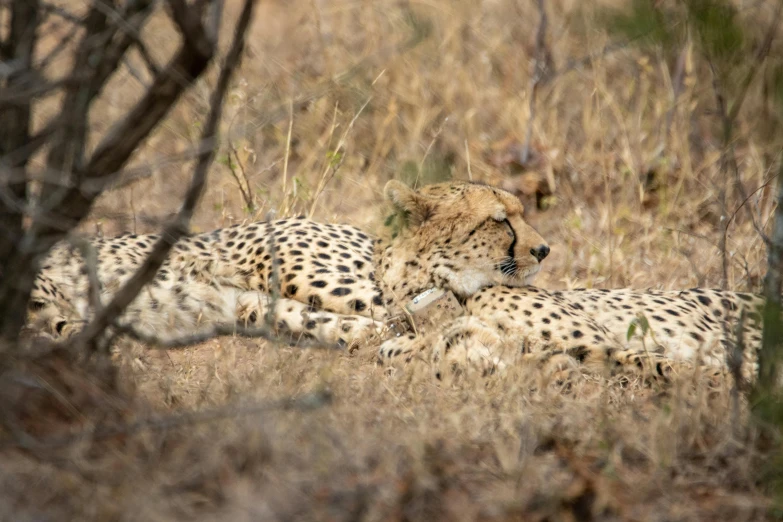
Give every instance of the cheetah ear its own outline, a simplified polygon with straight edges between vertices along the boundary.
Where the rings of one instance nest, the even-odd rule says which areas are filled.
[[[411,224],[418,226],[431,217],[433,209],[432,205],[428,202],[426,197],[421,195],[398,180],[391,180],[385,185],[384,192],[385,199],[391,203],[395,208],[408,214]]]

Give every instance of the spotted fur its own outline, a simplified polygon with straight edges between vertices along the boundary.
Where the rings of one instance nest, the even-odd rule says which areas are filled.
[[[761,309],[764,299],[754,294],[697,288],[683,291],[591,290],[549,291],[530,286],[521,288],[494,286],[479,291],[465,301],[466,315],[472,320],[457,319],[441,330],[422,336],[403,336],[389,340],[381,346],[380,358],[386,362],[411,361],[418,357],[435,364],[449,358],[477,364],[485,368],[501,368],[521,360],[535,361],[539,366],[551,363],[562,364],[562,356],[589,370],[614,373],[642,372],[646,376],[666,377],[676,367],[683,369],[699,366],[712,375],[726,374],[729,360],[736,355],[742,377],[745,382],[752,382],[757,372],[757,354],[761,344]]]
[[[403,224],[392,238],[378,239],[350,225],[322,224],[301,217],[240,225],[180,239],[151,283],[144,288],[117,322],[123,329],[164,342],[175,342],[221,325],[269,325],[278,332],[326,343],[346,344],[359,342],[379,332],[390,317],[401,314],[404,303],[419,293],[434,286],[448,289],[464,299],[491,285],[523,286],[532,280],[550,249],[544,240],[522,219],[523,207],[512,194],[483,184],[459,182],[430,185],[415,191],[398,182],[388,182],[384,195]],[[79,250],[66,243],[57,244],[44,261],[30,302],[29,323],[55,337],[76,333],[95,314],[89,299],[87,269]],[[105,304],[139,268],[159,237],[155,235],[127,235],[108,239],[94,238],[90,242],[96,253],[100,298]]]

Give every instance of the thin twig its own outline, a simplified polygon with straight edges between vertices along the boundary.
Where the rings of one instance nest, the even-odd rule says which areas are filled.
[[[727,214],[728,210],[727,205],[728,176],[724,176],[723,182],[718,189],[718,202],[720,215],[721,233],[718,246],[721,256],[721,277],[720,288],[725,290],[728,284],[728,258],[727,243],[728,235]],[[712,86],[718,108],[718,111],[722,118],[723,128],[723,145],[721,149],[720,160],[720,170],[725,173],[728,167],[730,139],[731,135],[731,123],[727,118],[726,103],[713,62],[708,59],[712,75]]]
[[[315,194],[308,214],[308,218],[312,218],[319,198],[326,186],[334,177],[339,170],[344,160],[344,148],[346,139],[349,133],[353,128],[356,121],[372,99],[371,95],[360,108],[354,116],[340,139],[329,160],[325,171],[320,181]],[[330,176],[326,176],[330,171]],[[336,162],[334,157],[337,156]]]
[[[449,116],[446,116],[435,131],[432,138],[429,143],[423,154],[422,158],[419,163],[416,178],[413,184],[414,188],[418,187],[419,180],[425,164],[428,157],[433,147],[439,138],[449,120]]]
[[[548,24],[548,20],[544,0],[537,0],[537,6],[539,13],[539,23],[536,35],[535,54],[533,62],[528,97],[528,101],[529,115],[525,135],[525,139],[520,152],[519,160],[521,165],[527,165],[530,157],[530,145],[532,137],[532,131],[536,113],[536,100],[538,87],[540,82],[545,76],[547,67],[546,52],[546,31]]]
[[[205,150],[207,144],[198,143],[181,153],[169,155],[160,155],[153,161],[149,161],[129,169],[122,170],[112,175],[108,183],[103,189],[103,193],[122,189],[139,181],[150,177],[154,174],[156,170],[166,165],[177,164],[199,157]],[[95,180],[86,180],[80,185],[84,190],[88,191],[99,190]],[[96,182],[104,185],[105,181]]]
[[[34,98],[42,98],[46,96],[53,95],[56,90],[63,88],[67,88],[77,86],[86,80],[90,79],[92,75],[82,72],[76,72],[76,73],[57,79],[45,81],[39,78],[39,81],[35,81],[35,75],[31,73],[28,77],[28,85],[21,85],[12,90],[5,90],[0,96],[0,108],[23,104]]]
[[[743,200],[734,211],[727,221],[726,226],[728,227],[730,223],[734,220],[736,216],[739,212],[749,201],[756,193],[762,190],[770,185],[770,184],[776,176],[775,174],[772,174],[758,187],[749,194],[745,196],[743,193],[744,198]],[[769,244],[770,241],[766,234],[760,234],[761,238],[765,243]],[[760,229],[764,228],[756,225]]]
[[[83,25],[84,19],[68,11],[62,7],[54,5],[53,4],[45,2],[41,4],[41,8],[45,13],[50,15],[54,15],[75,25]]]
[[[467,138],[464,142],[466,157],[468,175],[468,179],[469,181],[473,181],[471,162],[470,152],[469,149],[468,141]]]
[[[63,36],[46,56],[45,56],[36,64],[35,69],[41,71],[48,67],[59,55],[63,51],[68,48],[69,44],[78,33],[80,29],[79,25],[73,25],[70,30]]]
[[[703,241],[711,246],[720,252],[720,245],[713,242],[710,238],[700,234],[695,233],[682,229],[678,229],[667,227],[662,227],[662,231],[663,230],[685,235]],[[743,254],[739,251],[734,255],[741,257],[746,266],[747,264],[747,260]],[[744,267],[742,263],[741,264],[739,260],[732,258],[732,261],[740,265],[740,267]]]
[[[199,332],[166,340],[162,340],[157,336],[144,333],[139,331],[131,324],[123,324],[117,323],[111,326],[116,331],[146,345],[147,347],[167,350],[168,349],[189,347],[198,344],[223,336],[239,337],[251,339],[263,339],[274,343],[287,342],[293,342],[298,348],[315,348],[329,350],[343,351],[345,347],[337,343],[327,343],[311,339],[299,338],[295,339],[287,334],[273,331],[270,317],[265,318],[265,325],[260,327],[247,327],[237,324],[214,324]],[[275,308],[275,302],[280,299],[279,292],[270,291],[270,301],[269,310],[271,315]]]
[[[248,210],[252,214],[255,210],[255,206],[253,198],[251,186],[244,166],[233,143],[229,143],[230,150],[227,155],[228,167],[231,174],[235,180]],[[241,172],[244,184],[235,170],[234,164],[232,160],[232,153],[236,161],[236,162]]]
[[[668,148],[669,137],[678,105],[678,101],[683,89],[686,69],[687,56],[690,43],[686,40],[678,56],[675,68],[675,72],[672,81],[672,106],[667,112],[665,120],[663,134],[662,138],[663,142],[660,149],[662,155]]]
[[[75,246],[80,252],[85,268],[88,281],[88,297],[91,307],[96,315],[102,309],[101,296],[101,283],[97,273],[98,262],[96,250],[94,246],[86,239],[71,234],[68,241]]]
[[[7,151],[3,158],[4,163],[10,165],[26,164],[33,155],[42,147],[44,146],[55,133],[61,121],[60,119],[55,117],[46,124],[46,126],[35,134],[31,135],[25,142],[13,150]]]
[[[6,442],[0,447],[7,448],[12,447],[36,450],[53,449],[88,441],[96,441],[113,437],[131,435],[144,431],[162,431],[223,420],[260,414],[276,410],[291,411],[308,411],[315,410],[330,404],[333,396],[327,391],[319,391],[299,396],[241,406],[228,407],[224,406],[204,411],[197,411],[151,417],[115,426],[101,426],[62,436],[45,438],[39,441],[28,436],[22,441],[18,440]]]
[[[287,188],[288,170],[292,137],[293,119],[294,104],[292,98],[289,105],[289,122],[287,135],[282,178],[282,196],[285,202],[289,200],[287,192]],[[285,205],[284,211],[287,213],[288,209],[288,205]],[[293,202],[289,203],[293,205]]]
[[[108,2],[96,2],[95,7],[103,11],[112,22],[119,27],[123,34],[130,39],[132,46],[136,48],[145,61],[149,60],[148,66],[152,72],[156,75],[160,73],[160,69],[151,58],[150,54],[147,50],[141,35],[141,26],[132,18],[139,18],[138,14],[128,19],[128,12],[120,12],[112,8]],[[150,7],[145,4],[144,9]],[[145,15],[140,18],[147,18]]]
[[[143,61],[153,76],[157,76],[160,74],[161,70],[159,66],[152,57],[150,52],[140,39],[134,42],[134,46],[139,53]]]

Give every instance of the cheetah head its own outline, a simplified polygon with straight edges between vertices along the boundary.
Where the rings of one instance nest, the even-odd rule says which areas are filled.
[[[522,286],[530,284],[540,269],[540,264],[551,250],[543,238],[522,219],[523,207],[518,198],[507,192],[487,185],[469,182],[449,182],[430,185],[414,190],[395,180],[387,183],[384,192],[386,198],[403,218],[402,228],[387,250],[390,259],[384,261],[384,279],[388,285],[391,280],[419,279],[410,286],[432,284],[449,289],[459,296],[468,297],[484,287],[495,285]],[[395,292],[409,295],[408,288],[401,288],[397,281],[390,284]],[[430,281],[421,281],[427,275]]]
[[[54,282],[46,276],[39,274],[36,280],[28,302],[26,327],[45,334],[55,339],[68,337],[75,331],[74,326],[77,322],[71,308]]]

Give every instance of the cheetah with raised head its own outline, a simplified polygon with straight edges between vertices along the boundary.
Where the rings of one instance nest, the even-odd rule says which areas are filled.
[[[300,217],[236,226],[184,238],[175,245],[161,269],[121,316],[117,326],[143,337],[170,344],[222,325],[261,326],[268,323],[276,330],[326,343],[350,344],[382,332],[388,319],[403,314],[404,304],[429,288],[444,288],[464,300],[490,285],[522,286],[531,282],[549,251],[547,244],[522,218],[523,208],[518,199],[508,192],[478,183],[456,182],[431,185],[414,191],[397,181],[388,182],[384,194],[406,224],[397,236],[381,241],[352,226],[317,223]],[[30,301],[29,323],[55,337],[77,333],[94,313],[90,300],[88,271],[78,249],[61,242],[45,258]],[[159,237],[152,235],[128,235],[90,241],[96,253],[100,300],[105,304],[141,265]]]

